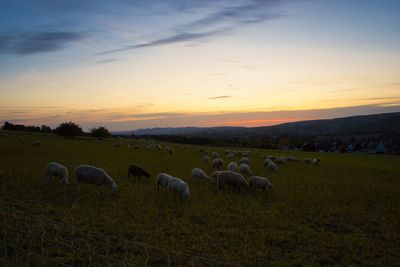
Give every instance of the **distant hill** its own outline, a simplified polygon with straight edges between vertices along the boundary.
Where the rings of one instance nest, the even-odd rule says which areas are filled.
[[[169,128],[153,128],[128,131],[113,132],[113,134],[124,135],[129,135],[133,133],[136,135],[174,135],[195,136],[212,137],[216,138],[260,136],[265,135],[272,136],[289,135],[293,136],[330,135],[357,135],[381,133],[390,131],[400,133],[400,112],[390,113],[347,117],[331,119],[302,121],[298,122],[286,123],[272,126],[254,127],[191,127]]]

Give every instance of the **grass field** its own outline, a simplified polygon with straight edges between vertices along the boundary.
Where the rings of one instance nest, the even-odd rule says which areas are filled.
[[[227,262],[255,266],[400,266],[400,156],[312,153],[250,149],[251,168],[255,174],[268,177],[275,187],[271,192],[235,192],[228,186],[223,193],[212,182],[197,182],[190,179],[191,169],[198,166],[210,174],[211,168],[203,162],[198,146],[172,144],[175,152],[171,155],[164,151],[146,149],[146,144],[152,141],[115,139],[99,144],[90,139],[67,139],[9,132],[0,136],[0,147],[1,207],[20,210],[66,224],[175,251],[197,254]],[[79,164],[91,164],[105,169],[120,187],[118,193],[112,197],[105,188],[98,196],[96,186],[83,185],[78,193],[73,172],[74,167]],[[158,193],[155,184],[155,175],[160,172],[169,173],[188,182],[191,193],[190,200],[180,201],[165,191]],[[264,171],[262,154],[281,155],[293,155],[301,159],[305,157],[318,157],[322,161],[318,167],[299,162],[282,164],[278,172]],[[57,161],[69,168],[71,185],[65,190],[56,182],[49,184],[43,181],[45,166],[50,161]],[[129,163],[141,166],[153,175],[149,179],[143,178],[140,182],[126,176]],[[67,252],[62,252],[65,264],[86,265],[88,260]],[[160,256],[155,260],[148,261],[147,265],[162,266],[167,262]],[[131,262],[143,266],[143,258],[131,253]],[[14,252],[4,248],[0,252],[3,258],[12,258]],[[209,147],[210,152],[217,151],[224,156],[224,147]],[[128,143],[141,145],[139,149],[128,147]],[[40,140],[41,146],[31,146],[34,140]],[[172,265],[189,264],[177,261]],[[122,141],[120,148],[113,146]],[[7,232],[3,232],[2,238],[6,238]],[[27,243],[35,241],[24,239]],[[228,160],[224,158],[226,167]]]

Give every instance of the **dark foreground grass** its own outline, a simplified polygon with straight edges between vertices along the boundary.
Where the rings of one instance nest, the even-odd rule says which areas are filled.
[[[203,255],[224,261],[251,266],[257,265],[264,266],[400,266],[400,160],[399,156],[339,154],[270,151],[251,149],[250,156],[252,169],[255,174],[268,177],[275,186],[272,192],[235,192],[230,188],[218,192],[214,183],[191,181],[190,176],[192,167],[200,167],[210,174],[211,168],[203,162],[199,147],[187,145],[172,145],[176,151],[171,155],[164,150],[147,149],[144,140],[131,141],[120,139],[98,144],[89,139],[74,140],[44,136],[9,133],[0,136],[0,148],[1,206],[13,208],[82,228],[171,250]],[[119,185],[119,192],[112,197],[104,188],[98,196],[97,188],[89,185],[81,186],[81,192],[77,191],[73,168],[79,164],[91,164],[105,169]],[[165,192],[156,192],[155,177],[158,172],[166,172],[188,181],[191,193],[190,200],[182,202]],[[266,172],[262,166],[262,154],[282,155],[289,154],[299,158],[310,157],[320,157],[321,166],[313,166],[298,162],[281,165],[279,172]],[[69,168],[71,185],[65,190],[56,182],[48,184],[43,181],[45,166],[50,161],[57,161]],[[126,176],[129,163],[141,166],[152,174],[150,179],[143,178],[140,182]],[[130,256],[139,266],[144,262],[143,255],[132,252]],[[67,262],[76,265],[88,263],[83,259],[76,259],[71,254]],[[166,265],[165,259],[148,260],[147,265]],[[208,148],[223,155],[226,148]],[[40,140],[41,146],[31,146],[32,140]],[[122,141],[120,148],[113,146]],[[138,149],[133,148],[134,144],[141,145]],[[225,158],[224,167],[229,162]]]

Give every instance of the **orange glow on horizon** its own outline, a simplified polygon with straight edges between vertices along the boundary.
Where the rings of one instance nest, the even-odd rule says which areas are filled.
[[[255,127],[268,126],[280,124],[285,123],[300,121],[312,120],[316,118],[283,118],[281,119],[265,119],[245,120],[236,121],[220,122],[213,122],[209,124],[206,125],[209,126],[236,126],[251,127]]]

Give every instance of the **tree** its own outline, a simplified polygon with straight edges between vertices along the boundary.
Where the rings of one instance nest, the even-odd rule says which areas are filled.
[[[8,130],[12,129],[12,127],[13,125],[7,121],[6,121],[2,127],[3,130]]]
[[[43,125],[42,124],[41,129],[40,131],[46,133],[51,133],[52,130],[49,126]]]
[[[71,137],[71,138],[75,136],[80,136],[84,135],[84,133],[81,127],[78,125],[70,121],[69,122],[65,122],[61,124],[55,129],[55,133],[58,135]]]
[[[111,134],[108,129],[103,126],[101,126],[97,128],[92,128],[90,131],[90,135],[94,137],[103,138],[107,138],[111,137]]]

